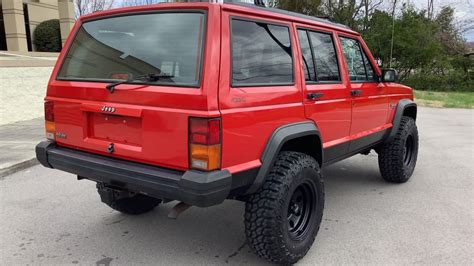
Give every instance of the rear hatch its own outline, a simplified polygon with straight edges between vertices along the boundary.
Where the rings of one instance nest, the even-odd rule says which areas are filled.
[[[69,38],[66,44],[67,50],[62,53],[49,84],[46,102],[54,107],[54,134],[50,134],[49,138],[54,138],[58,145],[104,155],[176,169],[188,169],[188,131],[189,117],[219,117],[217,102],[210,101],[217,90],[213,82],[205,82],[204,73],[217,76],[219,70],[214,67],[206,67],[205,55],[210,56],[218,50],[205,45],[209,32],[214,30],[214,24],[208,28],[207,23],[212,6],[208,4],[189,4],[192,8],[183,9],[183,5],[177,5],[170,4],[157,6],[152,10],[143,8],[114,11],[97,16],[93,15],[75,24],[74,36]]]

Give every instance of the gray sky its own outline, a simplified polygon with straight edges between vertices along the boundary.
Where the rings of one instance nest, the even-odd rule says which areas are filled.
[[[468,21],[470,21],[471,30],[464,33],[464,37],[469,41],[474,42],[474,0],[435,0],[434,3],[435,14],[444,6],[452,6],[455,10],[455,17],[458,23],[465,23]],[[405,0],[401,2],[413,4],[416,8],[423,9],[427,9],[428,0]]]

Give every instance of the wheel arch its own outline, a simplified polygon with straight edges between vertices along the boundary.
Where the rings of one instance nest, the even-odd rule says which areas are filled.
[[[400,125],[401,120],[403,116],[407,116],[413,118],[416,122],[417,116],[417,105],[413,100],[407,99],[401,99],[397,105],[397,107],[392,123],[393,124],[392,128],[385,141],[388,141],[392,139],[395,135]]]
[[[311,121],[294,123],[281,126],[274,131],[270,137],[260,158],[262,164],[253,183],[247,191],[247,195],[256,192],[264,182],[265,178],[270,171],[276,160],[278,155],[282,151],[293,151],[305,153],[315,158],[321,166],[323,161],[323,156],[322,139],[319,131],[315,123]]]

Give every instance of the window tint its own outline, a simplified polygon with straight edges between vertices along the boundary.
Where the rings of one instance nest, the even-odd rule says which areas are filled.
[[[365,54],[364,54],[358,41],[353,39],[341,37],[340,39],[341,41],[342,47],[349,73],[350,79],[352,81],[373,81],[375,78],[373,69]]]
[[[298,33],[300,41],[301,52],[304,66],[305,80],[308,81],[316,81],[314,65],[313,57],[312,52],[309,41],[307,31],[303,30],[298,30]]]
[[[317,81],[340,81],[338,64],[335,47],[333,41],[331,34],[316,32],[311,32],[310,30],[309,34],[314,53],[314,60],[316,68],[316,75]]]
[[[242,86],[282,84],[293,84],[293,67],[290,36],[288,27],[272,25],[258,22],[254,22],[232,19],[232,86]]]
[[[197,87],[200,81],[202,53],[205,25],[205,15],[200,13],[157,13],[149,14],[123,16],[85,22],[77,33],[65,58],[58,76],[59,79],[74,80],[93,80],[106,81],[127,79],[147,74],[154,74],[171,77],[147,82],[146,83]]]

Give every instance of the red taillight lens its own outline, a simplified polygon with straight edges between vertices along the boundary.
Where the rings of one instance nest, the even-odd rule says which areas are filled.
[[[191,143],[195,144],[210,145],[219,144],[221,135],[220,130],[220,119],[211,119],[191,118],[190,123],[190,127]]]
[[[215,170],[220,168],[221,154],[221,119],[215,119],[191,118],[189,125],[189,137],[190,167],[194,169],[209,171]]]
[[[47,121],[55,122],[54,121],[54,102],[52,101],[45,101],[44,105],[45,119]]]

